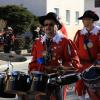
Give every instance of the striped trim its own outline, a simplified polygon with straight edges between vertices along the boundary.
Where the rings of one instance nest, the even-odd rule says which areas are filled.
[[[68,52],[71,57],[71,49],[68,43]]]

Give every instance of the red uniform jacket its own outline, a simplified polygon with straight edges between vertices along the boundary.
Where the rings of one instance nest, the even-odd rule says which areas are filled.
[[[47,66],[55,67],[59,66],[59,62],[60,58],[62,61],[62,65],[66,67],[70,65],[71,64],[77,69],[79,69],[80,65],[79,59],[76,51],[76,48],[72,41],[68,39],[64,38],[64,36],[60,34],[56,34],[51,41],[51,45],[50,49],[51,47],[52,57],[50,61],[49,59]],[[46,65],[38,63],[38,59],[40,58],[44,58],[43,57],[45,54],[46,49],[46,45],[44,45],[46,40],[46,35],[41,38],[37,39],[33,45],[32,50],[32,57],[33,55],[32,61],[33,62],[29,63],[29,72],[33,70],[44,71],[44,66]]]
[[[90,66],[92,63],[90,61],[86,47],[84,43],[84,39],[86,34],[87,34],[87,31],[85,27],[81,30],[78,30],[74,39],[74,41],[76,45],[78,50],[77,49],[79,57],[82,65],[83,65],[83,70]],[[89,33],[88,37],[88,41],[89,40],[87,44],[90,52],[91,52],[92,57],[96,60],[100,60],[100,28],[99,28],[95,26],[94,27]]]

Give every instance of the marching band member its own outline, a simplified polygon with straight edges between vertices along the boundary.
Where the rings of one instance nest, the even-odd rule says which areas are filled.
[[[80,59],[80,61],[83,67],[82,68],[83,71],[87,68],[96,63],[96,62],[100,62],[100,28],[95,25],[94,26],[94,22],[99,20],[99,19],[98,15],[94,12],[90,10],[88,10],[83,14],[84,15],[80,17],[77,19],[82,20],[84,26],[83,29],[77,31],[75,37],[74,36],[74,41],[77,47],[78,54]],[[82,80],[81,80],[77,82],[76,85],[76,89],[78,93],[79,98],[81,98],[78,100],[85,100],[85,88],[84,84]],[[98,100],[100,99],[91,98],[94,100]],[[99,65],[100,67],[100,63],[98,65],[97,63],[97,67]]]
[[[51,12],[46,15],[42,16],[39,17],[39,21],[40,23],[44,28],[45,35],[42,37],[36,40],[33,45],[32,50],[32,56],[33,56],[32,60],[29,64],[29,73],[31,73],[33,71],[37,71],[49,73],[54,73],[55,71],[54,69],[60,68],[65,70],[69,70],[71,69],[76,71],[76,70],[80,69],[80,64],[79,60],[74,43],[70,40],[66,38],[62,35],[58,33],[58,30],[60,30],[62,26],[57,18],[57,15],[55,13]],[[56,98],[56,100],[66,100],[65,96],[64,98],[63,96],[66,91],[63,91],[63,89],[65,90],[63,86],[62,87],[58,86],[60,87],[56,87],[55,90],[50,91],[48,89],[47,98],[46,100],[50,100],[51,96],[52,95],[53,95],[54,98]],[[55,91],[54,95],[53,92],[53,91]]]

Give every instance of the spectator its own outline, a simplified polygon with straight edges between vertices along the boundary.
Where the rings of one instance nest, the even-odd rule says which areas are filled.
[[[39,31],[40,33],[40,28],[37,24],[37,26],[33,26],[31,27],[31,31],[33,36],[32,37],[32,38],[34,42],[36,38],[37,39],[40,35]]]

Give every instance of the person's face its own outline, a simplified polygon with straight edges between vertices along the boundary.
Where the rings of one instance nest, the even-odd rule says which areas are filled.
[[[92,26],[94,21],[92,20],[94,19],[89,18],[85,17],[87,18],[83,18],[82,21],[84,26],[87,27]]]
[[[51,38],[54,36],[58,29],[56,24],[54,20],[48,19],[44,21],[44,31],[50,39]]]

